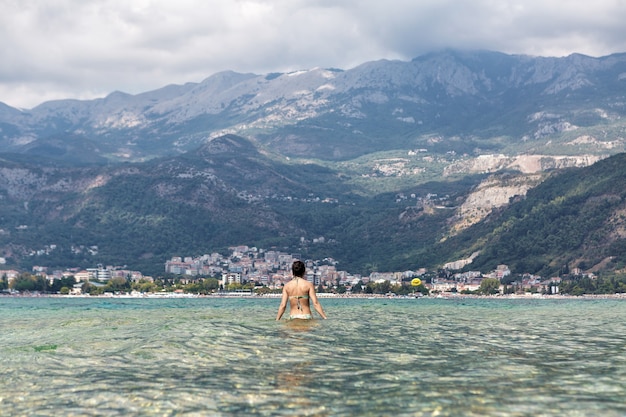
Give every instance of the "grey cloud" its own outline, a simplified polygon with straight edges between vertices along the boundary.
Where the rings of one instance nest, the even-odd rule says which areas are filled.
[[[561,56],[576,52],[597,56],[626,51],[625,4],[610,0],[583,1],[577,0],[473,0],[391,0],[387,1],[359,0],[209,0],[57,0],[50,2],[36,0],[0,1],[3,12],[0,16],[0,101],[15,106],[31,107],[50,98],[89,98],[116,90],[137,93],[169,84],[199,81],[216,72],[227,69],[260,73],[310,68],[315,66],[347,68],[375,59],[410,59],[429,51],[443,48],[488,49],[510,53]]]

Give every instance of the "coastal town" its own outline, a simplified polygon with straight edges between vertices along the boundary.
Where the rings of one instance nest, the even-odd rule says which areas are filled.
[[[164,276],[177,283],[179,292],[181,286],[198,283],[210,278],[218,282],[216,291],[239,291],[246,290],[251,293],[256,289],[263,288],[271,292],[279,291],[291,278],[291,264],[302,256],[297,254],[240,245],[229,248],[227,256],[216,252],[199,256],[172,257],[164,263]],[[480,290],[485,279],[498,280],[497,293],[506,293],[506,286],[501,284],[512,274],[507,265],[499,265],[495,270],[485,274],[478,271],[454,272],[471,263],[471,259],[447,263],[442,270],[434,272],[423,268],[412,270],[389,272],[374,271],[367,275],[353,274],[338,268],[338,264],[332,257],[319,260],[307,260],[307,279],[315,285],[319,292],[347,294],[367,292],[367,287],[385,288],[388,292],[395,288],[408,288],[413,279],[420,278],[423,293],[474,293]],[[56,281],[73,277],[75,282],[67,293],[77,295],[82,294],[85,282],[95,286],[104,286],[113,279],[122,280],[138,285],[142,283],[149,284],[161,279],[145,275],[140,272],[113,266],[96,265],[92,268],[83,269],[73,268],[50,271],[47,267],[35,266],[30,274],[44,279],[51,285]],[[512,287],[515,291],[539,294],[559,294],[560,277],[546,279],[530,274],[525,274],[516,279]],[[14,270],[0,270],[0,284],[5,292],[10,291],[22,272]]]
[[[498,265],[495,270],[485,273],[478,271],[456,272],[471,263],[471,259],[452,262],[444,265],[442,271],[430,271],[425,268],[418,268],[414,270],[387,272],[374,271],[367,275],[354,274],[337,268],[338,263],[332,257],[321,260],[307,260],[307,279],[323,291],[333,291],[340,287],[349,295],[357,287],[362,288],[370,283],[385,284],[389,287],[400,286],[410,286],[410,282],[415,278],[419,278],[427,292],[440,293],[471,293],[479,290],[484,279],[494,279],[501,282],[512,274],[507,265]],[[230,247],[231,252],[230,256],[223,256],[217,253],[195,257],[174,257],[165,263],[165,273],[187,276],[189,281],[198,276],[220,276],[222,288],[226,288],[230,285],[252,284],[273,289],[279,289],[291,279],[291,265],[294,260],[301,259],[300,255],[271,250],[267,251],[253,247],[243,246]],[[561,278],[555,277],[547,279],[531,274],[523,274],[516,283],[516,290],[521,292],[557,294]],[[505,288],[501,285],[497,290],[504,294]]]

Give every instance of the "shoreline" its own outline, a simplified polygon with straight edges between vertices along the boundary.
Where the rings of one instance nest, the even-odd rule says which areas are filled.
[[[524,294],[490,295],[460,294],[449,293],[433,295],[428,295],[415,297],[410,295],[405,296],[397,295],[373,294],[351,294],[317,293],[318,298],[325,299],[370,299],[403,300],[412,299],[416,300],[425,299],[440,299],[444,300],[459,299],[512,299],[527,300],[531,299],[550,300],[560,300],[573,299],[577,300],[590,299],[607,299],[626,300],[626,293],[604,294],[584,294],[579,296],[555,294],[551,295],[530,293]],[[241,293],[204,294],[171,293],[111,294],[94,295],[84,294],[67,295],[57,294],[22,293],[0,293],[0,299],[5,298],[66,298],[70,299],[79,298],[91,298],[95,299],[106,298],[149,299],[205,298],[226,298],[279,299],[282,294],[265,294],[261,295]]]

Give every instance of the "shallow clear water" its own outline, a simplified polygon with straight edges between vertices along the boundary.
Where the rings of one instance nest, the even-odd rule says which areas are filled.
[[[402,416],[625,416],[626,408],[626,300],[404,299],[321,299],[330,319],[302,323],[274,321],[279,299],[218,299],[0,298],[0,415],[57,416]]]

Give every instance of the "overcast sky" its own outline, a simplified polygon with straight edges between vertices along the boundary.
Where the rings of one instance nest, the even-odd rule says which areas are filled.
[[[386,58],[406,60],[441,48],[484,49],[508,53],[542,56],[565,56],[575,52],[598,57],[626,50],[626,0],[246,0],[0,0],[0,101],[15,107],[31,108],[47,100],[63,98],[89,99],[104,96],[116,90],[134,94],[173,84],[199,82],[218,71],[229,70],[261,74],[322,67],[349,69],[364,62]]]

